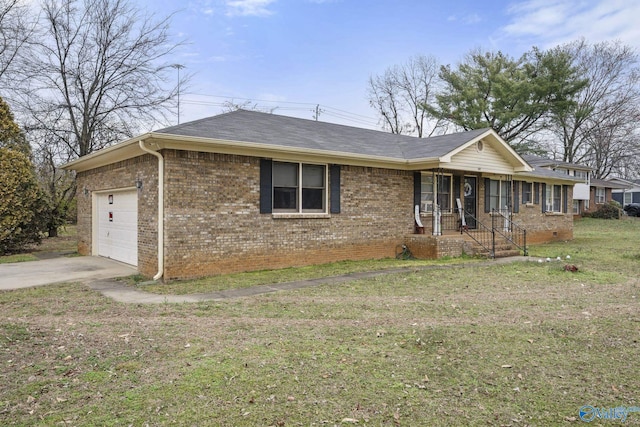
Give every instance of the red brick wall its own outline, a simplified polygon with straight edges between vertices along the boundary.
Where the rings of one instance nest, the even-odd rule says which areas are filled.
[[[519,189],[519,212],[513,214],[513,221],[527,230],[527,243],[539,243],[560,240],[569,240],[573,238],[572,191],[573,187],[568,187],[567,213],[542,213],[542,193],[539,197],[539,203],[526,205],[521,204],[521,189]],[[478,174],[477,179],[478,184],[477,191],[477,217],[480,222],[488,227],[492,225],[491,213],[484,213],[485,187],[485,178]],[[426,233],[432,233],[432,215],[423,215],[422,220]],[[450,226],[455,227],[457,215],[449,214],[443,214],[443,224],[448,222]],[[464,194],[461,188],[459,194]]]
[[[281,218],[259,212],[259,158],[242,156],[172,150],[163,150],[165,161],[165,279],[187,278],[232,272],[298,266],[344,260],[356,260],[393,257],[397,246],[406,242],[414,231],[413,204],[413,172],[350,166],[341,166],[341,212],[337,214]],[[91,254],[91,192],[95,191],[135,186],[137,180],[142,182],[138,203],[138,268],[143,275],[152,276],[157,272],[157,160],[151,154],[78,174],[78,222],[79,250],[81,254]],[[514,215],[514,219],[528,229],[528,243],[571,239],[573,235],[572,214],[543,214],[539,204],[530,206],[520,205],[520,213]],[[457,256],[462,249],[447,242],[421,247],[424,257]],[[480,220],[490,222],[482,207],[484,202],[484,179],[478,178],[478,203]],[[430,216],[422,219],[430,234]]]
[[[343,260],[355,260],[390,257],[394,256],[396,245],[402,243],[403,237],[413,231],[413,177],[411,172],[359,167],[343,166],[341,172],[341,213],[311,218],[276,218],[270,214],[259,214],[259,158],[168,150],[162,152],[165,156],[166,190],[166,262],[165,278],[172,279],[241,271],[297,266]]]
[[[607,203],[612,200],[612,188],[605,188],[605,203],[596,203],[596,187],[592,186],[590,188],[590,192],[589,209],[583,209],[583,213],[591,213],[597,211],[602,205]]]
[[[136,181],[142,182],[142,187],[138,191],[138,268],[141,273],[148,276],[156,275],[157,269],[157,159],[151,155],[145,155],[77,174],[78,194],[77,198],[78,214],[78,252],[83,255],[91,255],[92,249],[92,193],[96,191],[132,187],[136,187]]]

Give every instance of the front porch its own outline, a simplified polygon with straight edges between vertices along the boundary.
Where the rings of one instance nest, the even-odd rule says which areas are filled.
[[[427,218],[431,224],[416,227],[416,234],[406,236],[406,246],[417,259],[435,259],[445,257],[459,257],[463,255],[478,256],[483,256],[491,258],[524,255],[528,254],[526,238],[526,230],[512,220],[512,214],[507,210],[503,212],[492,210],[490,214],[488,226],[459,207],[456,213],[441,215],[435,214]]]
[[[405,244],[413,256],[419,259],[436,259],[446,257],[459,257],[464,255],[475,256],[480,256],[490,258],[496,258],[521,255],[526,252],[521,250],[511,242],[503,237],[496,238],[495,244],[489,241],[484,245],[479,244],[478,241],[486,241],[488,236],[482,236],[482,232],[475,230],[471,230],[462,234],[449,230],[438,236],[427,234],[414,234],[405,236]]]

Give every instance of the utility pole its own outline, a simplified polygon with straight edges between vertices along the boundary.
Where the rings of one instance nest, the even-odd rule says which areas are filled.
[[[315,121],[318,121],[319,117],[319,116],[322,112],[322,111],[319,106],[319,104],[317,104],[315,110],[314,117]]]
[[[177,91],[177,108],[178,122],[178,126],[180,123],[180,74],[180,70],[184,68],[185,68],[185,66],[181,64],[173,64],[170,66],[176,69],[177,69],[178,74]]]

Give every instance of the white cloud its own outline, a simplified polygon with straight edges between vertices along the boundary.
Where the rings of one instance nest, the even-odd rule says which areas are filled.
[[[267,16],[274,13],[267,7],[276,0],[227,0],[226,3],[227,9],[226,16]]]
[[[590,42],[597,42],[607,40],[619,40],[634,47],[640,47],[640,28],[637,24],[637,18],[640,14],[640,2],[624,0],[527,0],[512,4],[506,13],[512,18],[510,23],[501,28],[501,38],[547,47],[583,38]]]

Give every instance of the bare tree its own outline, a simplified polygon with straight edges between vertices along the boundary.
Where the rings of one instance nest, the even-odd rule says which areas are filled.
[[[637,170],[638,158],[640,151],[640,131],[637,124],[640,117],[626,114],[631,112],[612,109],[609,114],[603,116],[589,126],[589,132],[585,135],[586,151],[582,161],[593,168],[593,177],[603,179],[613,175],[622,176],[626,175],[626,169],[635,163]],[[625,110],[629,106],[621,105]]]
[[[76,185],[57,170],[59,164],[88,154],[135,134],[143,124],[148,126],[172,114],[177,88],[168,82],[173,79],[172,64],[166,61],[179,45],[170,41],[169,24],[170,17],[157,20],[153,16],[145,15],[125,0],[45,0],[39,27],[38,41],[29,55],[21,58],[24,80],[21,84],[20,105],[26,130],[31,140],[36,142],[40,152],[35,154],[47,171],[40,174],[49,180],[44,187],[49,188],[54,206],[62,205],[60,197],[68,199],[74,195],[76,189],[59,187]],[[58,219],[52,218],[50,229],[54,234]],[[179,84],[186,84],[189,76],[183,76]]]
[[[638,65],[639,58],[634,49],[619,42],[604,42],[593,45],[581,40],[559,47],[571,56],[581,75],[589,83],[577,94],[574,104],[569,108],[551,113],[550,127],[560,144],[564,161],[586,164],[594,168],[596,178],[605,178],[627,163],[626,159],[638,152],[639,145],[637,124],[640,117],[640,69]]]
[[[239,110],[258,111],[273,114],[279,107],[260,107],[258,103],[250,100],[245,100],[242,102],[235,102],[233,99],[224,101],[222,105],[222,112],[227,113]]]
[[[27,76],[28,94],[23,97],[23,104],[30,115],[30,129],[45,129],[56,135],[59,142],[67,146],[72,157],[83,156],[131,135],[140,123],[154,121],[161,115],[169,112],[169,102],[178,92],[166,88],[171,65],[165,61],[177,46],[169,41],[169,17],[156,22],[152,17],[144,16],[125,0],[48,0],[44,3],[40,41],[35,47],[35,53],[24,61],[24,69]],[[96,135],[110,138],[97,140]]]
[[[0,0],[0,79],[2,79],[8,71],[22,49],[30,43],[35,26],[36,20],[26,4],[18,0]]]
[[[436,59],[431,56],[418,56],[409,59],[405,64],[388,68],[383,75],[370,77],[368,90],[370,104],[381,116],[383,127],[393,133],[402,134],[413,134],[419,137],[432,135],[441,126],[441,122],[436,120],[425,110],[424,106],[434,104],[438,80],[438,65]]]

